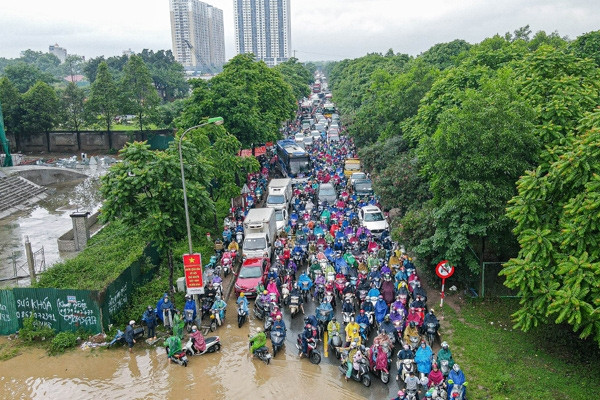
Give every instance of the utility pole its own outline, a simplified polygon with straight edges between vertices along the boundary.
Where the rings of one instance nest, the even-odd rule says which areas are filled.
[[[30,278],[32,284],[36,283],[35,264],[35,263],[32,250],[28,235],[27,237],[26,235],[25,248]]]

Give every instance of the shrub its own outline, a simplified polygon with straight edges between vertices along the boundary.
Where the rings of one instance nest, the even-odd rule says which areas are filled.
[[[26,342],[43,341],[52,337],[55,335],[55,331],[51,328],[48,327],[37,321],[32,314],[31,316],[23,319],[23,326],[18,332],[19,338]]]
[[[60,332],[53,338],[49,348],[49,354],[54,355],[62,353],[69,348],[76,347],[77,343],[78,334],[74,332],[67,332]]]

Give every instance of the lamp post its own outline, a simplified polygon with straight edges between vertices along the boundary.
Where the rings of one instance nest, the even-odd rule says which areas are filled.
[[[184,169],[182,153],[182,141],[184,137],[189,131],[211,124],[222,125],[224,121],[222,117],[213,117],[215,118],[210,118],[204,123],[188,128],[180,137],[178,145],[181,172],[182,184],[183,188],[184,206],[185,212],[187,233],[189,249],[189,254],[193,254],[192,246],[191,231],[188,208],[186,187],[184,173]]]

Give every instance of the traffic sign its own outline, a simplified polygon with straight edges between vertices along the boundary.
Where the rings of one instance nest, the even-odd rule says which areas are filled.
[[[183,254],[183,260],[187,291],[188,294],[204,294],[203,281],[202,270],[201,255],[198,253],[191,254]]]
[[[454,272],[454,266],[450,265],[448,260],[442,260],[437,264],[435,272],[436,272],[437,276],[443,279],[450,277]]]

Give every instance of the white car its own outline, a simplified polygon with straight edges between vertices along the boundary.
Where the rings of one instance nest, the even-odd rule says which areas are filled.
[[[369,205],[361,208],[359,212],[359,220],[362,226],[368,229],[374,236],[379,237],[384,231],[389,229],[389,225],[382,212],[379,208],[375,206]]]
[[[277,231],[278,233],[282,231],[288,223],[288,213],[286,209],[278,209],[280,210],[275,210],[275,214]]]

